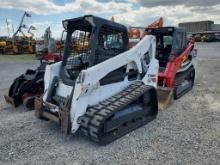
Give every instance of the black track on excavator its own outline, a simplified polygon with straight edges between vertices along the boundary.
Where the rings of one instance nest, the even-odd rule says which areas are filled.
[[[189,68],[189,69],[183,72],[177,73],[176,78],[175,76],[174,87],[174,99],[178,99],[182,96],[188,92],[192,89],[194,85],[195,73],[195,69],[192,67]],[[185,82],[185,85],[182,84]]]
[[[81,117],[79,121],[80,123],[80,130],[88,137],[92,140],[101,144],[106,144],[111,142],[119,138],[137,128],[146,124],[151,121],[157,116],[158,110],[158,106],[156,90],[152,87],[144,84],[140,81],[138,81],[133,84],[129,85],[127,88],[115,95],[103,101],[98,104],[88,108],[84,116]]]

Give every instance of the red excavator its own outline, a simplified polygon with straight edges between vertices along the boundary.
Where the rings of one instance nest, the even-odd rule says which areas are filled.
[[[184,29],[173,27],[163,27],[163,17],[146,27],[143,32],[143,28],[137,27],[130,28],[128,31],[129,39],[131,45],[131,39],[137,39],[137,43],[145,35],[150,34],[156,36],[157,45],[156,52],[157,56],[156,57],[159,61],[160,66],[158,80],[158,89],[159,109],[164,109],[171,103],[173,99],[178,99],[187,92],[192,89],[194,83],[195,73],[195,69],[193,63],[196,55],[196,51],[194,48],[195,41],[193,40],[187,41],[186,31]]]
[[[194,47],[195,43],[194,39],[187,41],[186,31],[183,29],[175,27],[163,27],[163,18],[161,18],[149,25],[144,29],[140,27],[130,27],[128,32],[129,38],[129,46],[130,48],[137,44],[141,39],[145,35],[155,35],[157,43],[156,53],[156,57],[159,61],[160,67],[158,77],[158,97],[159,109],[162,110],[168,107],[172,103],[173,99],[177,99],[179,98],[190,90],[191,90],[194,84],[195,74],[195,69],[193,64],[197,53],[197,51]]]
[[[172,103],[173,99],[177,99],[179,98],[190,90],[191,90],[194,84],[195,74],[195,69],[193,63],[194,59],[196,56],[196,51],[194,48],[195,40],[191,40],[187,41],[187,37],[186,32],[184,29],[173,27],[163,27],[163,19],[162,17],[151,24],[147,26],[143,33],[143,28],[137,27],[130,27],[128,32],[129,40],[129,47],[132,47],[138,43],[144,35],[155,35],[157,43],[156,52],[156,57],[159,61],[159,65],[160,67],[158,77],[158,95],[159,109],[162,110],[168,107]]]
[[[158,28],[146,28],[145,30],[147,34],[155,35],[157,44],[156,47],[156,57],[159,61],[158,89],[159,105],[159,109],[162,110],[166,108],[172,101],[173,99],[177,99],[179,98],[190,90],[191,90],[194,84],[195,72],[194,63],[196,55],[196,51],[194,48],[195,41],[193,40],[187,41],[187,37],[185,29],[174,27],[162,27]]]

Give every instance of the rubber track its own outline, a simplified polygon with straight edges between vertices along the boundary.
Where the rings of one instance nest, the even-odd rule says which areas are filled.
[[[180,73],[177,74],[175,79],[174,86],[174,99],[178,99],[179,98],[192,89],[192,88],[194,84],[194,76],[192,80],[193,82],[193,83],[191,87],[191,88],[187,89],[187,90],[182,92],[182,93],[178,95],[177,96],[176,91],[179,85],[181,85],[181,84],[185,79],[185,78],[189,76],[189,74],[195,69],[191,67],[189,69],[184,72]]]
[[[81,131],[82,131],[84,135],[88,136],[91,140],[105,144],[105,143],[101,142],[100,136],[103,126],[104,122],[112,115],[134,101],[149,90],[149,86],[144,85],[143,82],[139,81],[133,84],[132,84],[122,91],[115,95],[105,100],[94,106],[88,108],[84,116],[80,118]]]

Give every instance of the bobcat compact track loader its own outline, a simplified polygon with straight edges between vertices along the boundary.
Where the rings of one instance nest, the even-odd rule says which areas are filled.
[[[159,109],[162,110],[167,108],[171,104],[173,99],[178,99],[193,88],[195,76],[195,68],[194,64],[196,55],[196,51],[194,47],[195,42],[191,40],[187,42],[186,32],[184,29],[175,27],[159,27],[161,28],[154,29],[150,28],[146,28],[146,33],[156,36],[156,58],[158,59],[159,63],[158,87],[158,95]]]
[[[60,124],[62,132],[67,133],[75,133],[78,129],[92,140],[102,144],[109,143],[131,131],[151,121],[157,116],[158,110],[157,94],[156,92],[158,72],[159,67],[158,62],[155,58],[156,41],[154,36],[146,36],[134,47],[128,50],[128,37],[127,28],[120,24],[90,15],[63,21],[63,25],[67,32],[63,61],[47,66],[44,78],[44,82],[45,92],[43,96],[35,99],[35,112],[36,116],[42,119],[52,120]],[[81,49],[74,50],[75,46],[71,46],[79,44]]]

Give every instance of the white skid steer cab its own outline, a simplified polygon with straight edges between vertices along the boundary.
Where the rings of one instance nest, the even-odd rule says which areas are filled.
[[[35,99],[35,110],[36,116],[42,119],[52,120],[58,123],[61,127],[62,132],[67,133],[74,133],[78,130],[91,139],[101,144],[109,143],[131,131],[150,122],[157,116],[158,110],[157,93],[156,91],[159,65],[157,59],[155,59],[156,41],[154,36],[150,35],[146,36],[134,47],[128,50],[128,37],[127,28],[120,24],[90,15],[63,21],[63,25],[67,32],[63,61],[47,66],[44,79],[45,86],[44,95]]]

